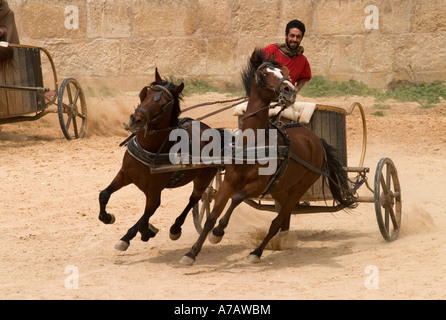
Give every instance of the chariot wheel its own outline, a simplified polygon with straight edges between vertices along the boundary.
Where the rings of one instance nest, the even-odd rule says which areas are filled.
[[[374,189],[374,197],[376,216],[380,231],[384,239],[390,242],[397,239],[401,226],[402,203],[401,200],[401,189],[396,168],[391,159],[387,158],[382,158],[378,163],[375,174]]]
[[[196,230],[200,235],[202,231],[207,218],[212,210],[212,204],[214,200],[221,183],[223,174],[222,170],[218,170],[215,176],[203,194],[201,199],[193,208],[193,219]]]
[[[85,137],[87,122],[87,110],[85,97],[82,88],[76,80],[72,78],[68,78],[63,81],[58,92],[58,114],[60,126],[65,137],[69,140],[81,138]]]

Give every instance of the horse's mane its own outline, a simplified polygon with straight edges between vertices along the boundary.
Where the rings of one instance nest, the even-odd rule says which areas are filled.
[[[165,87],[172,95],[174,99],[174,103],[172,107],[172,110],[170,122],[170,126],[178,126],[178,120],[179,116],[181,113],[180,105],[180,101],[182,101],[183,97],[182,93],[178,94],[177,95],[175,90],[174,90],[177,86],[173,84],[173,83],[166,80],[161,80],[163,81],[156,81],[152,82],[149,86],[143,88],[140,94],[140,101],[142,102],[145,98],[148,87],[149,88],[155,85],[159,85]]]
[[[249,97],[251,88],[252,81],[255,75],[256,70],[260,67],[261,64],[265,62],[269,62],[275,66],[280,68],[281,64],[275,61],[274,55],[267,59],[264,51],[260,48],[255,48],[254,53],[248,61],[247,65],[242,69],[241,76],[242,82],[247,96]]]

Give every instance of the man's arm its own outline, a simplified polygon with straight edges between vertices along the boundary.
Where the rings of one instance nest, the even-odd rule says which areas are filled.
[[[307,82],[303,79],[298,79],[296,82],[295,86],[296,90],[296,93],[300,92],[300,91],[305,84]]]

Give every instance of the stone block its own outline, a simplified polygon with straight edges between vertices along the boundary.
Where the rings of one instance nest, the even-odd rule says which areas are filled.
[[[282,13],[282,17],[279,21],[279,31],[282,30],[283,37],[285,34],[286,24],[290,21],[296,19],[301,21],[305,24],[306,30],[305,37],[313,34],[313,1],[309,0],[284,0],[283,3]]]
[[[150,1],[142,0],[134,0],[134,35],[154,38],[167,37],[173,37],[191,36],[196,32],[198,23],[197,18],[197,6],[195,1],[181,0],[154,0]]]
[[[419,73],[434,72],[441,70],[445,70],[446,64],[446,45],[446,32],[441,32],[437,33],[433,33],[428,36],[422,33],[400,35],[396,40],[396,52],[394,62],[394,69],[402,73],[401,69],[409,74],[412,81],[419,82],[418,75]]]
[[[208,40],[207,47],[207,55],[206,60],[207,62],[206,73],[208,76],[219,75],[228,75],[228,73],[232,73],[237,70],[235,65],[236,53],[236,47],[237,43],[235,39],[231,37],[216,37]]]
[[[364,54],[364,67],[367,72],[374,73],[392,73],[393,69],[394,60],[395,54],[395,38],[398,36],[392,35],[388,35],[377,32],[372,32],[365,35]]]
[[[156,56],[155,46],[156,40],[144,38],[131,38],[131,39],[120,40],[120,46],[121,66],[120,75],[126,76],[137,75],[144,75],[153,74],[156,66]]]
[[[400,34],[410,32],[411,28],[411,18],[414,13],[413,10],[413,0],[395,1],[380,0],[370,3],[376,5],[379,11],[379,31],[386,34]],[[364,30],[367,31],[371,30]]]
[[[86,43],[81,41],[65,40],[52,40],[46,41],[44,45],[52,55],[56,68],[60,82],[65,77],[78,77],[82,75],[106,77],[119,75],[120,67],[120,45],[118,40],[111,40],[97,39]]]
[[[197,14],[198,26],[199,34],[204,37],[209,37],[225,35],[230,35],[232,30],[231,27],[231,4],[229,1],[213,0],[198,0],[198,7]]]
[[[132,14],[132,9],[128,2],[117,0],[87,0],[87,37],[92,38],[102,37],[103,38],[115,38],[130,37],[132,32],[132,23],[133,19]]]
[[[332,74],[340,73],[345,74],[353,74],[365,71],[365,37],[362,35],[357,35],[355,36],[337,36],[333,37],[332,47],[330,53],[331,62],[329,66],[329,73]]]
[[[154,50],[156,57],[156,65],[164,75],[172,75],[177,78],[190,77],[199,77],[206,74],[206,68],[207,46],[206,40],[199,39],[177,38],[169,38],[157,39],[155,43]]]
[[[305,37],[303,41],[302,40],[302,45],[305,49],[304,54],[307,58],[310,64],[311,69],[313,74],[324,75],[328,73],[330,69],[332,59],[331,58],[332,37],[328,36],[322,36],[310,35]]]
[[[84,38],[86,34],[86,13],[85,1],[80,0],[66,1],[38,0],[25,1],[20,11],[20,14],[16,14],[16,23],[21,25],[19,37],[22,39],[28,37],[33,39],[56,38],[68,38],[72,39],[79,38]],[[66,8],[71,5],[77,7],[78,11],[79,25],[79,29],[67,29],[66,24],[66,19],[70,20],[69,18],[70,12],[65,13]]]
[[[281,0],[240,0],[238,1],[234,1],[232,8],[232,19],[233,33],[238,37],[247,35],[267,37],[282,35],[284,31],[280,28],[281,6]]]
[[[430,0],[428,1],[416,1],[413,6],[412,29],[413,32],[419,32],[424,33],[433,32],[446,31],[446,1],[442,0]]]
[[[312,31],[314,34],[323,35],[350,35],[363,33],[365,29],[364,22],[367,15],[364,12],[366,5],[363,1],[357,0],[338,1],[328,0],[320,0],[314,2],[314,21]]]

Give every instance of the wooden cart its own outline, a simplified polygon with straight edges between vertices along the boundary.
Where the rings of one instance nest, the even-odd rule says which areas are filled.
[[[380,232],[385,240],[390,241],[397,239],[401,225],[402,202],[401,197],[401,189],[396,168],[391,159],[383,158],[378,162],[375,173],[373,188],[369,185],[367,178],[370,169],[363,166],[366,151],[367,139],[367,130],[364,110],[360,103],[354,102],[349,111],[344,109],[325,105],[317,105],[314,113],[307,127],[320,137],[325,139],[328,143],[337,149],[339,158],[349,176],[356,175],[350,178],[354,183],[353,189],[355,193],[364,184],[370,192],[371,196],[358,196],[358,202],[374,203],[376,216]],[[301,200],[300,204],[295,207],[293,214],[332,212],[343,210],[341,206],[329,203],[332,197],[328,187],[323,188],[321,177],[307,192]],[[350,114],[358,108],[362,121],[363,133],[363,143],[361,156],[358,167],[347,167],[346,118]],[[214,199],[224,175],[224,170],[219,170],[216,176],[202,197],[201,202],[194,207],[193,213],[195,228],[199,234],[202,230],[202,225],[207,215],[211,212]],[[262,199],[249,199],[244,202],[258,210],[277,212],[275,201],[267,196]]]
[[[49,113],[58,113],[59,121],[64,136],[69,140],[85,137],[87,123],[87,111],[84,93],[79,83],[74,78],[67,78],[59,85],[54,62],[49,52],[44,48],[25,45],[17,45],[2,43],[13,50],[13,62],[0,73],[0,124],[37,120]],[[44,87],[44,78],[42,70],[42,56],[48,59],[53,76],[53,83],[51,88]]]

